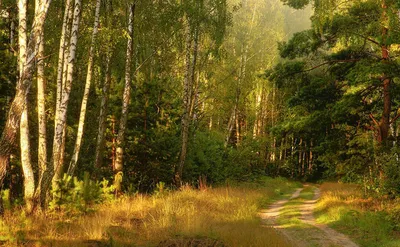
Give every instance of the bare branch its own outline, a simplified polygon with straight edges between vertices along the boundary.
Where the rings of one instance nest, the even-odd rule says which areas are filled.
[[[369,116],[375,125],[379,128],[379,124],[377,120],[375,118],[371,112],[369,115]]]

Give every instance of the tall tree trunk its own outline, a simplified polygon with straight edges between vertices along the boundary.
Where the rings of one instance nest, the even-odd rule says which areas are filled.
[[[66,126],[66,122],[62,123],[60,114],[62,110],[61,105],[62,100],[65,89],[68,71],[68,63],[70,47],[71,35],[71,27],[73,20],[74,11],[74,7],[73,0],[66,0],[63,22],[61,33],[59,49],[59,54],[57,72],[57,88],[56,105],[55,114],[54,127],[53,150],[52,159],[49,163],[49,173],[48,178],[46,175],[46,183],[42,186],[47,190],[49,189],[51,181],[53,181],[53,185],[56,185],[55,182],[58,178],[58,177],[54,178],[54,175],[59,176],[60,170],[62,166],[64,157],[65,147]],[[58,153],[55,156],[55,150]]]
[[[197,25],[194,31],[193,54],[193,60],[191,63],[190,73],[191,87],[191,96],[189,112],[189,119],[194,120],[195,112],[198,102],[199,79],[199,74],[196,81],[195,79],[196,75],[196,70],[198,53],[199,33],[199,26]]]
[[[283,159],[284,163],[286,161],[287,153],[287,135],[285,132],[284,139],[284,145],[283,149],[284,147],[283,155]]]
[[[13,14],[10,14],[10,23],[11,21],[10,26],[10,51],[15,54],[15,48],[14,50],[15,44],[15,21],[14,16]],[[9,12],[11,13],[11,11]]]
[[[0,191],[2,188],[7,171],[7,165],[9,156],[15,148],[17,144],[17,135],[22,114],[25,107],[25,100],[30,88],[35,68],[35,62],[34,62],[38,49],[38,45],[35,38],[42,32],[51,0],[43,0],[40,5],[38,11],[36,12],[32,27],[32,31],[29,38],[26,54],[27,59],[16,87],[16,94],[12,103],[11,104],[6,123],[0,141]],[[3,206],[0,196],[0,213],[3,213]]]
[[[38,167],[39,169],[38,184],[36,187],[35,194],[34,207],[38,202],[43,208],[45,204],[46,196],[47,191],[43,187],[43,181],[45,177],[49,175],[49,171],[53,168],[48,166],[51,164],[47,162],[47,136],[46,121],[45,94],[46,88],[44,74],[44,63],[43,59],[44,55],[44,31],[38,36],[39,48],[38,52],[37,69],[37,97],[38,119]],[[36,0],[36,6],[40,6],[40,0]]]
[[[236,85],[236,96],[232,115],[229,121],[228,126],[228,134],[225,141],[225,146],[226,146],[231,142],[231,138],[233,137],[236,139],[231,143],[235,143],[237,146],[240,142],[240,128],[239,121],[240,123],[239,114],[239,108],[240,98],[242,93],[241,90],[241,86],[246,77],[247,59],[248,48],[249,48],[248,44],[242,46],[241,54],[240,69],[239,74]],[[231,132],[236,131],[233,133]]]
[[[268,116],[268,112],[267,105],[269,105],[269,93],[264,87],[263,91],[262,102],[265,102],[263,103],[262,104],[262,118],[260,127],[261,129],[261,135],[264,136],[265,136],[267,128]]]
[[[290,160],[293,164],[294,162],[294,156],[296,141],[293,134],[292,133],[291,149],[291,156]],[[291,178],[295,177],[294,176],[294,172],[295,168],[292,168],[291,171],[292,171],[291,174]]]
[[[81,0],[75,0],[75,3],[73,19],[71,31],[70,43],[68,57],[68,62],[63,66],[68,68],[62,72],[66,74],[66,79],[64,82],[63,80],[61,99],[58,111],[58,117],[56,120],[56,129],[54,137],[53,146],[53,164],[54,170],[53,185],[55,186],[57,181],[61,178],[61,175],[63,166],[65,143],[65,134],[67,115],[68,106],[70,95],[73,79],[74,68],[76,56],[76,52],[78,37],[78,33],[80,20],[81,4]]]
[[[111,81],[111,67],[110,69],[111,64],[112,50],[113,49],[111,45],[112,41],[112,37],[110,34],[108,41],[108,45],[106,53],[105,76],[105,78],[102,89],[101,103],[99,116],[98,123],[98,127],[96,147],[95,156],[95,168],[97,174],[102,166],[103,158],[104,145],[106,126],[107,113],[109,96],[109,92]],[[108,18],[106,22],[107,24],[107,28],[112,29],[111,18]],[[110,10],[110,1],[107,1],[106,6],[106,11],[109,12]]]
[[[111,159],[111,167],[113,171],[115,171],[116,153],[116,138],[117,134],[116,133],[116,127],[115,129],[116,122],[115,117],[113,114],[111,117],[111,124],[112,142]]]
[[[57,68],[57,93],[56,100],[55,119],[58,119],[58,114],[61,101],[62,90],[63,80],[63,74],[64,62],[65,58],[64,58],[67,48],[69,34],[69,30],[68,26],[69,20],[72,16],[72,10],[73,10],[71,2],[73,0],[67,0],[66,2],[62,28],[60,40],[59,51],[58,63]],[[56,124],[55,127],[56,129]]]
[[[33,197],[35,189],[35,180],[31,161],[30,154],[29,128],[28,115],[28,99],[27,95],[24,99],[25,103],[25,106],[21,116],[20,129],[20,141],[21,159],[21,163],[24,176],[24,199],[26,203],[26,208],[29,213],[32,209],[33,203]]]
[[[32,207],[32,203],[35,187],[35,180],[31,161],[30,152],[29,130],[28,113],[28,97],[26,96],[24,100],[25,102],[25,106],[23,112],[21,116],[20,129],[20,141],[21,159],[21,163],[24,176],[24,199],[26,203],[26,207],[29,212]]]
[[[121,117],[119,125],[119,129],[117,138],[116,143],[117,147],[116,148],[115,173],[115,177],[116,189],[118,193],[120,190],[120,183],[122,178],[123,162],[123,147],[125,135],[126,126],[128,115],[128,110],[130,102],[131,92],[132,63],[133,47],[134,29],[134,24],[135,4],[131,4],[129,7],[128,32],[129,37],[128,38],[126,55],[125,78],[125,84],[123,96],[123,103]]]
[[[70,37],[71,36],[69,23],[72,18],[73,14],[73,5],[72,0],[66,0],[62,27],[59,48],[59,52],[57,70],[57,82],[56,80],[57,88],[56,99],[55,118],[54,129],[53,151],[53,155],[52,160],[49,165],[50,169],[53,171],[48,175],[52,177],[54,174],[54,169],[58,166],[59,161],[54,162],[54,152],[56,149],[54,142],[56,142],[56,138],[57,128],[59,127],[60,115],[59,117],[61,101],[63,90],[63,82],[65,83],[66,76],[67,72],[68,50],[68,46]],[[61,137],[61,141],[62,143],[62,135]],[[57,138],[60,138],[58,135]],[[57,143],[60,143],[58,140]]]
[[[99,116],[99,123],[98,128],[96,148],[95,155],[95,164],[96,170],[100,169],[102,165],[103,156],[102,156],[104,148],[104,139],[106,127],[106,121],[108,104],[109,94],[109,90],[111,82],[111,72],[110,68],[111,58],[111,53],[109,50],[106,58],[105,79],[102,90],[102,95],[100,111]]]
[[[239,111],[239,104],[241,92],[241,86],[243,83],[246,77],[247,62],[247,58],[249,46],[250,45],[246,44],[244,49],[244,53],[242,54],[241,63],[241,69],[239,78],[238,83],[238,89],[236,103],[236,108],[235,106],[236,112],[236,118],[235,116],[236,124],[236,144],[239,145],[241,140],[240,130],[240,126],[239,124],[240,120]],[[252,18],[252,22],[253,24],[253,20]]]
[[[262,116],[262,108],[261,104],[262,100],[263,89],[259,90],[261,91],[256,90],[255,97],[255,119],[253,129],[253,138],[255,138],[259,136],[260,132],[260,120]]]
[[[236,111],[236,119],[235,117],[236,122],[235,125],[236,123],[235,131],[236,143],[237,147],[240,143],[240,120],[239,111]]]
[[[383,100],[384,106],[381,119],[379,123],[378,130],[378,136],[377,141],[380,143],[385,143],[387,139],[389,134],[390,124],[391,102],[391,93],[390,95],[391,79],[385,74],[382,75],[383,96]],[[382,17],[382,47],[381,45],[382,61],[383,63],[387,63],[390,59],[389,54],[389,48],[387,44],[386,44],[388,36],[388,27],[386,26],[388,21],[386,0],[382,0],[382,10],[383,8]]]
[[[276,155],[277,157],[276,153],[276,149],[277,143],[276,137],[273,137],[272,148],[271,161],[275,162],[276,160]]]
[[[37,85],[38,111],[38,156],[39,178],[39,183],[37,187],[38,189],[37,195],[39,196],[39,203],[43,206],[45,202],[45,196],[47,191],[43,187],[43,180],[45,176],[49,174],[49,172],[52,168],[49,163],[47,159],[47,132],[46,119],[45,96],[46,86],[44,76],[44,68],[43,61],[39,61],[37,64],[38,68],[37,73]],[[43,57],[44,53],[44,40],[42,35],[41,37],[41,42],[39,50],[39,57]]]
[[[98,31],[100,12],[101,0],[97,0],[96,4],[94,25],[89,53],[86,82],[82,101],[80,114],[78,128],[77,136],[74,149],[73,155],[68,170],[68,175],[73,176],[74,172],[79,156],[83,134],[88,100],[89,96],[92,78],[93,67],[94,53],[95,44]]]
[[[302,149],[303,140],[301,137],[300,140],[298,147],[298,163],[299,171],[299,175],[304,175],[302,174],[304,167],[302,167],[302,157],[303,147]]]
[[[312,174],[313,168],[313,142],[311,139],[310,143],[309,158],[308,169],[308,173],[311,174]]]
[[[236,121],[235,119],[236,117],[236,106],[237,108],[236,99],[235,102],[234,109],[233,109],[228,122],[227,133],[227,135],[225,139],[225,145],[223,146],[227,147],[231,142],[232,132],[233,132]]]
[[[25,106],[21,115],[20,130],[20,140],[21,162],[23,172],[24,176],[24,198],[26,203],[26,207],[29,212],[32,207],[32,201],[35,187],[34,189],[35,184],[33,171],[30,154],[29,128],[28,115],[28,98],[27,95],[24,99]],[[27,0],[19,0],[18,3],[19,23],[18,32],[19,54],[19,77],[22,78],[22,74],[24,71],[24,66],[26,62],[27,28],[26,17],[27,19]]]
[[[27,0],[18,0],[18,15],[19,19],[18,34],[18,42],[19,46],[18,61],[19,76],[21,79],[23,71],[26,60],[27,38],[27,19],[26,21],[27,15]]]
[[[283,157],[284,142],[284,138],[281,138],[281,141],[279,151],[279,161],[282,161]]]
[[[185,15],[185,33],[186,45],[185,68],[184,84],[183,105],[183,110],[184,110],[181,121],[181,133],[182,141],[180,155],[179,163],[175,170],[175,183],[177,187],[181,187],[182,179],[183,169],[186,159],[187,150],[189,137],[190,110],[192,89],[191,70],[191,59],[192,39],[191,30],[189,22],[187,15]]]

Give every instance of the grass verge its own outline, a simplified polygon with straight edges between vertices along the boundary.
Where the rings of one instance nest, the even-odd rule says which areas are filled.
[[[365,198],[360,187],[355,185],[332,183],[325,183],[320,186],[321,192],[321,198],[318,203],[315,214],[317,222],[326,224],[340,232],[349,236],[361,246],[366,247],[396,247],[400,246],[399,227],[399,223],[400,209],[398,200],[390,200],[384,197],[376,198]]]
[[[229,186],[198,191],[189,187],[184,187],[179,191],[162,193],[154,196],[142,195],[121,198],[116,201],[100,205],[96,208],[95,212],[84,215],[66,215],[60,212],[40,216],[30,217],[25,216],[21,210],[8,211],[0,224],[0,240],[6,246],[24,245],[31,246],[163,246],[159,243],[171,240],[180,242],[182,246],[193,239],[197,241],[220,241],[227,246],[277,246],[284,247],[289,245],[272,229],[263,227],[257,215],[259,209],[272,199],[279,197],[293,190],[298,184],[282,179],[265,178],[256,183],[242,184],[234,187]]]

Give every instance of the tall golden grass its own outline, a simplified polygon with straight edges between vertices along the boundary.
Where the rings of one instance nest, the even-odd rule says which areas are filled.
[[[277,246],[282,247],[289,246],[282,237],[272,229],[262,226],[257,214],[261,206],[265,206],[265,202],[271,199],[291,190],[295,185],[283,179],[266,179],[259,185],[250,184],[234,187],[209,188],[201,191],[186,186],[179,191],[162,193],[156,196],[142,195],[120,198],[116,201],[99,205],[93,213],[83,215],[67,216],[59,212],[40,216],[26,217],[20,211],[8,212],[0,225],[0,237],[2,233],[9,235],[8,239],[3,238],[4,244],[10,246],[20,245],[39,246],[97,246],[91,244],[96,243],[100,246],[157,246],[163,241],[173,239],[183,239],[181,246],[185,246],[184,239],[202,239],[207,240],[214,239],[220,241],[226,246]]]

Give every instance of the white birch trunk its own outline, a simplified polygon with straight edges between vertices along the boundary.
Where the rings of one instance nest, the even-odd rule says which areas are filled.
[[[128,113],[128,108],[130,103],[131,87],[132,62],[133,48],[133,32],[134,20],[135,4],[129,6],[128,32],[129,37],[128,37],[126,57],[125,78],[125,84],[123,96],[123,103],[121,117],[119,125],[119,129],[116,144],[117,145],[116,150],[115,172],[116,176],[116,181],[117,183],[117,176],[121,176],[120,175],[123,169],[123,148],[122,146],[124,141],[126,125],[127,121]],[[119,186],[120,185],[116,184],[117,190],[119,190]]]
[[[88,64],[87,70],[87,74],[85,86],[81,107],[79,120],[77,136],[76,140],[73,154],[68,170],[67,174],[71,176],[75,173],[74,172],[79,156],[84,128],[87,106],[90,90],[91,85],[93,68],[94,52],[96,38],[98,31],[100,12],[101,0],[97,0],[96,4],[94,25],[89,53]]]
[[[44,64],[43,58],[44,56],[44,31],[36,38],[39,45],[37,64],[37,98],[38,120],[38,166],[39,172],[38,181],[38,185],[36,186],[35,195],[34,208],[37,202],[43,207],[45,204],[46,194],[46,190],[43,186],[43,180],[49,173],[49,164],[47,161],[47,137],[46,120],[45,97],[45,91]],[[41,1],[37,0],[35,2],[36,6],[39,6]]]
[[[33,21],[32,28],[26,50],[27,58],[16,88],[16,94],[12,103],[11,104],[6,123],[0,141],[0,191],[3,185],[3,182],[7,172],[7,164],[9,156],[17,144],[17,133],[19,129],[22,113],[26,103],[25,100],[30,88],[35,68],[35,63],[34,61],[38,51],[38,44],[36,41],[36,37],[42,32],[51,0],[43,0],[37,10]],[[4,212],[3,211],[2,201],[0,196],[0,213]]]
[[[64,64],[64,69],[63,73],[66,75],[66,79],[63,83],[62,88],[61,99],[58,111],[58,119],[56,119],[55,133],[53,145],[53,162],[54,170],[53,185],[56,185],[56,181],[58,181],[61,176],[62,169],[63,163],[59,162],[64,160],[65,137],[63,139],[63,135],[65,136],[64,130],[66,125],[67,113],[68,106],[71,89],[72,85],[77,46],[79,25],[80,21],[81,4],[81,0],[75,0],[73,19],[71,31],[70,43],[68,55],[68,60],[66,64]],[[65,59],[65,53],[64,55],[64,61]]]
[[[24,199],[26,203],[26,209],[30,212],[33,206],[32,202],[35,189],[35,180],[31,161],[30,154],[29,128],[28,115],[28,101],[26,96],[24,100],[25,102],[25,106],[23,112],[21,116],[20,129],[20,144],[21,158],[21,162],[24,178]]]
[[[26,21],[27,15],[27,0],[18,0],[18,15],[19,19],[18,34],[19,54],[18,53],[19,62],[18,60],[19,72],[19,76],[21,77],[23,72],[24,66],[26,62],[27,34],[27,19]]]
[[[68,69],[70,54],[70,50],[72,35],[71,31],[74,19],[74,5],[71,1],[71,3],[68,10],[67,21],[65,32],[66,36],[64,42],[64,49],[62,69],[61,82],[61,87],[59,93],[59,103],[57,113],[58,117],[56,118],[55,125],[55,133],[61,134],[59,132],[60,128],[62,130],[61,137],[61,145],[57,148],[59,149],[58,156],[57,166],[53,158],[53,176],[52,174],[53,182],[53,186],[57,186],[55,182],[59,179],[61,175],[65,157],[65,152],[66,132],[67,126],[66,119],[64,122],[62,116],[60,116],[61,107],[61,103],[63,100],[63,96],[65,92],[66,88],[66,84],[68,75]],[[53,135],[55,140],[56,137],[60,139],[60,136]],[[54,149],[54,141],[53,142],[53,151]],[[53,156],[54,158],[54,150],[53,152]]]
[[[263,109],[262,105],[263,87],[261,87],[260,91],[256,90],[255,97],[255,107],[256,111],[255,114],[255,118],[253,130],[253,138],[255,138],[259,136],[260,134],[260,124],[262,116],[262,109]]]
[[[59,120],[59,116],[58,116],[61,99],[63,82],[64,68],[64,63],[66,56],[64,55],[69,53],[67,53],[68,37],[70,36],[69,25],[68,26],[69,21],[72,16],[72,10],[73,10],[71,2],[73,0],[67,0],[66,2],[62,28],[60,40],[59,51],[58,63],[57,70],[57,82],[56,80],[57,86],[56,101],[55,118],[55,122],[54,129],[55,127],[55,132],[56,134],[57,123]],[[66,69],[65,72],[66,74]]]
[[[231,139],[231,135],[234,127],[235,121],[236,123],[235,117],[236,119],[236,105],[235,103],[234,109],[233,109],[228,122],[227,129],[227,135],[225,139],[225,143],[224,146],[225,148],[228,147],[229,144]],[[236,100],[234,101],[236,102]]]
[[[14,53],[15,55],[14,45],[15,47],[15,22],[14,17],[15,16],[11,15],[10,32],[10,51]]]
[[[197,106],[198,94],[198,88],[199,76],[196,85],[195,84],[196,69],[197,59],[198,50],[199,36],[199,26],[197,26],[195,30],[193,46],[193,58],[190,66],[190,89],[189,87],[190,95],[190,102],[189,115],[189,119],[194,119],[194,111]]]
[[[28,114],[28,99],[27,95],[24,99],[25,103],[25,106],[21,116],[20,129],[20,140],[21,162],[23,172],[24,176],[24,198],[26,203],[26,207],[29,212],[32,207],[32,201],[35,187],[34,175],[31,162],[30,153],[29,129]],[[27,19],[27,0],[18,0],[19,18],[18,36],[19,50],[19,75],[22,79],[22,74],[24,70],[24,66],[26,62],[27,28],[26,17]]]

